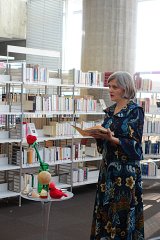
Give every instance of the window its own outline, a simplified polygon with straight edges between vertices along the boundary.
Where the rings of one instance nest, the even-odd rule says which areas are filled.
[[[160,70],[160,62],[159,58],[160,54],[160,27],[159,29],[160,16],[159,12],[160,6],[160,0],[151,0],[149,1],[142,1],[138,3],[138,9],[137,30],[137,39],[136,60],[136,71],[153,71]]]
[[[82,0],[66,0],[64,4],[64,12],[63,27],[64,25],[63,32],[63,64],[62,62],[63,67],[62,68],[66,70],[74,68],[79,69],[81,68],[81,51],[82,31]]]

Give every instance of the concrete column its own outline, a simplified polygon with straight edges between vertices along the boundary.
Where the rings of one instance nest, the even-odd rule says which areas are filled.
[[[138,1],[136,0],[83,0],[83,28],[82,51],[82,70],[85,71],[91,70],[106,71],[111,71],[124,70],[134,74],[135,62],[135,54],[136,32],[137,11],[137,7]]]
[[[26,1],[18,0],[0,0],[0,40],[18,40],[26,39]]]

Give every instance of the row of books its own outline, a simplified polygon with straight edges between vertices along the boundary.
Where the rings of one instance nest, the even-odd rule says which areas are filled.
[[[149,113],[150,111],[150,100],[151,102],[150,98],[141,99],[143,98],[137,98],[136,100],[137,104],[143,108],[145,113]]]
[[[108,80],[109,76],[114,72],[107,72],[109,71],[103,72],[94,71],[82,72],[81,70],[75,69],[71,69],[67,71],[65,71],[61,70],[61,74],[60,76],[62,79],[62,83],[67,84],[83,85],[88,86],[107,87],[108,85]]]
[[[35,112],[36,111],[69,111],[69,112],[73,111],[73,101],[72,97],[65,96],[51,95],[28,95],[27,98],[27,102],[26,99],[23,105],[24,105],[25,111]]]
[[[33,82],[38,81],[43,82],[47,82],[48,76],[48,72],[46,67],[40,67],[39,65],[27,64],[26,67],[26,81]]]
[[[73,111],[74,110],[78,112],[97,112],[102,111],[102,107],[98,104],[98,100],[94,99],[94,97],[92,96],[88,96],[82,97],[78,96],[74,99],[70,96],[47,95],[34,95],[28,94],[30,95],[23,95],[22,100],[23,98],[22,103],[23,111],[31,112],[40,111],[67,111],[72,113]],[[14,102],[11,103],[11,109],[13,112],[16,111],[21,111],[20,94],[15,94],[16,98],[14,98]],[[3,103],[2,107],[4,108],[5,107],[5,111],[9,111],[9,105],[4,105]]]
[[[146,92],[158,92],[158,89],[160,89],[159,74],[158,70],[156,73],[156,71],[154,72],[143,72],[134,74],[134,76],[135,86],[137,90],[143,92],[143,91]]]
[[[28,82],[45,82],[49,83],[52,79],[52,83],[57,83],[56,79],[61,80],[57,82],[60,84],[62,83],[67,84],[79,84],[89,86],[93,86],[104,87],[108,86],[108,77],[113,73],[111,72],[102,72],[94,71],[82,72],[81,70],[75,69],[71,69],[67,71],[63,70],[52,71],[43,66],[41,66],[37,64],[26,64],[24,61],[21,65],[17,63],[16,68],[14,64],[9,64],[9,73],[11,76],[11,81],[23,81],[21,80]]]
[[[98,111],[97,110],[97,100],[94,99],[93,96],[87,96],[83,98],[81,97],[76,97],[73,102],[73,100],[72,97],[68,96],[48,95],[28,95],[24,102],[23,103],[23,109],[26,111],[34,112],[37,111],[67,111],[72,112],[73,110],[74,104],[75,106],[75,111],[94,112]]]
[[[24,62],[22,63],[12,64],[8,64],[8,68],[9,74],[11,77],[11,81],[21,81],[36,82],[47,82],[49,74],[48,70],[46,67],[40,66],[37,63],[36,65],[32,64],[27,64]]]
[[[74,134],[74,130],[72,126],[74,124],[73,121],[59,122],[55,122],[51,121],[49,124],[51,125],[44,125],[43,128],[43,134],[49,136],[55,136],[53,137],[60,136],[72,136]]]
[[[66,136],[79,135],[79,132],[75,129],[74,124],[75,126],[75,122],[71,121],[62,122],[58,122],[50,121],[49,125],[46,126],[45,124],[43,127],[43,133],[44,135],[53,136]],[[90,128],[95,126],[97,125],[101,125],[102,123],[102,121],[101,120],[97,121],[99,120],[95,121],[89,121],[85,122],[85,121],[78,122],[76,123],[76,127],[78,127],[82,129]]]
[[[156,162],[154,161],[148,161],[150,162],[145,162],[143,163],[142,161],[141,166],[142,177],[143,176],[159,176],[159,170]]]
[[[151,79],[147,78],[143,78],[139,75],[141,74],[139,74],[138,73],[134,75],[134,78],[135,86],[137,90],[146,91],[150,91],[152,90],[152,86],[153,82]]]
[[[144,123],[143,132],[145,134],[149,133],[147,134],[153,133],[160,134],[160,122],[158,120],[152,119],[154,120],[145,119]]]
[[[94,157],[100,156],[97,150],[96,146],[90,145],[92,146],[86,146],[79,143],[77,143],[73,145],[71,150],[71,145],[65,146],[61,146],[43,147],[39,147],[38,150],[40,155],[44,162],[51,163],[49,164],[55,163],[58,161],[62,161],[74,159],[72,160],[85,160],[85,157],[89,156]],[[12,164],[19,165],[22,159],[22,163],[24,166],[30,164],[35,164],[39,163],[37,156],[34,149],[30,148],[23,148],[22,152],[22,156],[21,157],[20,151],[20,147],[16,145],[12,147],[12,151],[11,155],[12,159]]]
[[[137,104],[143,108],[145,113],[151,114],[155,114],[160,115],[160,108],[158,107],[159,103],[159,101],[158,103],[155,99],[149,98],[137,98],[136,100]]]
[[[93,96],[87,96],[84,98],[80,97],[76,97],[74,100],[75,106],[75,111],[78,112],[97,112],[98,108],[97,110],[97,100],[94,99]]]
[[[35,111],[73,111],[73,101],[72,97],[68,96],[48,95],[40,95],[42,94],[37,95],[27,94],[23,94],[22,99],[23,110],[26,111],[34,112]],[[19,112],[21,109],[21,93],[12,93],[11,107],[13,112],[15,107],[18,108]],[[6,105],[8,100],[7,99],[7,94],[3,94],[1,103],[2,101],[1,105],[5,107],[8,106],[8,110],[6,109],[8,112],[9,110],[9,105]]]
[[[72,121],[66,121],[62,122],[50,121],[48,125],[43,124],[43,133],[44,135],[53,136],[64,136],[79,135],[79,132],[75,129],[73,127],[75,123]],[[10,138],[21,138],[21,133],[23,138],[25,138],[28,134],[32,134],[33,135],[38,136],[38,133],[35,127],[35,123],[30,123],[24,122],[21,129],[21,124],[15,122],[19,120],[14,117],[16,116],[11,115],[10,117],[9,115],[10,123],[11,124],[13,124],[14,128],[12,127],[9,131]],[[156,120],[154,121],[149,120],[145,120],[144,123],[143,134],[160,134],[160,122]],[[77,122],[75,126],[84,129],[93,127],[97,125],[101,125],[102,121],[91,121],[87,122],[83,121],[81,122]],[[5,120],[4,116],[0,117],[0,124],[5,124]],[[22,129],[22,133],[21,132]]]
[[[160,141],[154,142],[154,143],[150,141],[152,140],[146,140],[148,141],[144,141],[142,144],[143,152],[145,154],[160,154]]]
[[[31,82],[50,82],[50,78],[51,79],[53,84],[55,81],[55,83],[74,84],[79,84],[89,86],[95,86],[104,87],[108,86],[108,77],[113,73],[108,71],[102,72],[94,71],[82,72],[81,70],[75,69],[71,69],[67,71],[63,70],[52,71],[47,69],[46,67],[38,65],[39,64],[32,65],[34,64],[26,64],[24,61],[23,64],[17,64],[15,68],[15,64],[9,64],[9,73],[11,76],[11,80],[22,81],[22,78],[24,81]],[[152,91],[153,89],[157,89],[156,84],[158,84],[157,82],[147,77],[141,77],[140,73],[136,73],[134,76],[135,85],[137,90],[146,91]]]
[[[73,185],[74,183],[83,182],[94,179],[96,181],[98,180],[98,176],[99,172],[97,168],[97,167],[92,170],[88,167],[76,167],[72,169],[72,172],[70,172],[70,166],[68,165],[60,165],[59,170],[59,180],[61,183],[65,183],[70,184],[72,181]]]
[[[108,86],[108,81],[107,83],[108,77],[113,73],[111,72],[103,72],[93,71],[83,72],[80,70],[72,69],[74,70],[70,70],[71,77],[72,75],[74,80],[75,79],[74,83],[77,84],[89,86],[95,86],[104,87]]]
[[[26,112],[27,110],[31,112],[38,111],[67,111],[71,112],[73,111],[73,107],[75,104],[75,111],[94,112],[98,111],[97,110],[97,100],[94,99],[93,96],[87,96],[83,98],[81,97],[76,97],[73,102],[73,100],[72,97],[65,96],[51,95],[28,95],[27,97],[27,101],[26,99],[23,104],[23,108],[24,108]],[[31,106],[30,104],[31,102]],[[28,107],[27,105],[28,103]]]
[[[72,181],[73,183],[87,181],[88,179],[88,168],[81,168],[79,169],[72,169],[72,174],[70,173],[66,173],[60,174],[60,177],[59,178],[61,183],[71,184]]]
[[[11,172],[13,173],[10,173],[9,189],[10,190],[16,192],[20,192],[20,178],[22,181],[22,177],[17,173]]]
[[[51,121],[50,120],[49,125],[44,125],[47,123],[43,123],[43,129],[41,132],[41,134],[48,136],[52,136],[56,137],[61,136],[68,136],[79,135],[79,132],[73,127],[75,123],[72,121],[67,121],[59,122],[55,121]],[[13,125],[15,126],[9,129],[9,134],[10,138],[14,139],[19,138],[26,138],[26,136],[30,134],[38,137],[38,131],[36,128],[34,123],[23,122],[22,127],[20,123],[17,123]],[[82,129],[93,127],[97,125],[101,125],[102,121],[101,120],[97,121],[84,121],[78,122],[77,121],[76,126]]]
[[[38,148],[39,153],[41,158],[44,162],[50,163],[50,164],[60,160],[70,160],[71,158],[71,148],[70,146],[66,147],[58,147],[52,146],[54,147],[44,148]],[[21,160],[24,167],[29,164],[32,165],[39,164],[39,159],[38,161],[37,156],[34,149],[31,149],[23,148],[22,155],[22,157],[20,153],[20,149],[17,149],[18,147],[17,148],[13,147],[12,160],[12,164],[19,165],[20,165]]]

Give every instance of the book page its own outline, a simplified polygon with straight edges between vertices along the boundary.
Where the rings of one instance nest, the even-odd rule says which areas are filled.
[[[82,129],[73,125],[71,126],[73,127],[83,136],[92,136],[94,134],[106,133],[109,131],[103,127],[100,125],[99,125],[92,127],[84,129]]]

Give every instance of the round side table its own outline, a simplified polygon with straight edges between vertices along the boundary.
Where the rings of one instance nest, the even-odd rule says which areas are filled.
[[[48,198],[34,198],[30,196],[22,194],[21,195],[22,198],[32,201],[40,202],[42,207],[42,240],[48,240],[48,229],[49,223],[50,211],[51,203],[54,202],[58,202],[70,199],[73,197],[73,193],[69,192],[70,191],[65,191],[65,192],[67,195],[67,197],[63,197],[59,199],[55,199],[50,197],[49,195]]]

